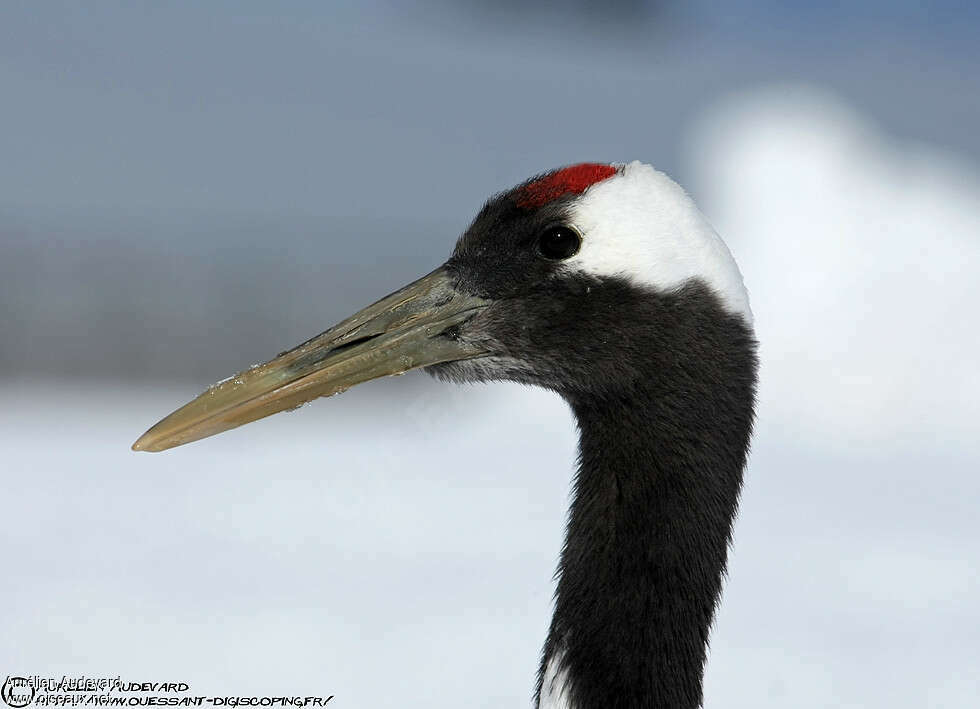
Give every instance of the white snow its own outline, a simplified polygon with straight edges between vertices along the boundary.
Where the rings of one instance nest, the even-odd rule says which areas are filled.
[[[573,421],[560,403],[544,392],[503,385],[458,388],[411,376],[367,385],[309,407],[162,454],[132,454],[127,447],[150,423],[199,392],[200,385],[145,387],[117,382],[0,382],[0,445],[4,458],[0,547],[6,575],[0,590],[0,666],[10,673],[75,674],[189,682],[196,693],[336,695],[335,707],[527,707],[550,614],[551,578],[560,544],[574,445]],[[737,256],[750,290],[764,359],[761,410],[727,589],[713,637],[706,682],[707,707],[972,707],[979,690],[976,662],[980,649],[980,560],[977,332],[980,256],[980,180],[977,169],[935,149],[895,142],[830,96],[784,87],[735,99],[708,114],[689,140],[698,179],[691,190]]]
[[[701,206],[736,253],[751,294],[762,355],[760,416],[739,523],[731,577],[715,634],[706,682],[706,706],[889,707],[970,706],[980,694],[976,658],[980,652],[980,529],[976,509],[980,494],[980,373],[976,354],[980,349],[980,175],[977,168],[935,148],[897,142],[833,97],[811,89],[786,86],[732,98],[706,115],[689,140]]]
[[[765,412],[813,434],[817,442],[901,444],[930,430],[945,436],[975,435],[980,414],[980,374],[975,353],[980,352],[980,328],[976,327],[980,293],[980,176],[977,167],[928,146],[900,143],[879,133],[873,124],[832,97],[810,89],[786,86],[734,99],[709,112],[691,139],[692,160],[699,178],[698,198],[712,222],[737,253],[752,299],[765,361],[763,387]]]

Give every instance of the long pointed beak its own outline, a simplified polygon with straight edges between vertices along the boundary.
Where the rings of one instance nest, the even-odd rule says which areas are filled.
[[[439,363],[474,358],[487,353],[480,348],[460,341],[455,328],[490,303],[486,300],[458,292],[444,266],[433,272],[360,311],[327,331],[261,365],[255,366],[212,386],[198,397],[161,420],[140,437],[131,448],[136,451],[161,451],[216,434],[282,411],[295,408],[318,397],[336,394],[365,381]]]

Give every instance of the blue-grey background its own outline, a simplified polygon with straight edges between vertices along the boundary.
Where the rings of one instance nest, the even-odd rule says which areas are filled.
[[[706,706],[972,706],[980,687],[980,564],[977,329],[980,259],[980,5],[951,2],[863,2],[844,7],[800,2],[448,2],[5,3],[0,10],[0,464],[3,486],[0,551],[10,572],[0,590],[0,674],[78,674],[190,682],[195,692],[224,695],[325,693],[340,707],[528,706],[539,647],[545,632],[575,443],[572,418],[552,396],[513,386],[452,388],[417,375],[366,385],[345,395],[162,455],[133,455],[127,447],[145,428],[212,382],[295,344],[439,263],[486,196],[542,170],[580,160],[650,161],[686,185],[733,249],[751,290],[764,361],[759,421],[726,592],[715,630],[706,681]]]

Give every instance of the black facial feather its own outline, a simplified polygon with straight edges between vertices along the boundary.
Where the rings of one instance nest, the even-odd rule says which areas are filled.
[[[720,592],[752,426],[757,374],[756,341],[742,317],[728,313],[708,286],[695,279],[667,293],[621,279],[574,275],[536,253],[533,241],[543,229],[562,220],[567,200],[530,212],[518,209],[509,193],[489,202],[462,238],[448,264],[462,289],[494,300],[492,305],[459,328],[457,336],[479,342],[494,354],[486,358],[430,367],[434,375],[451,380],[514,380],[555,390],[571,405],[580,430],[579,463],[560,565],[554,616],[544,652],[536,695],[548,691],[541,686],[548,657],[560,655],[568,672],[568,692],[576,709],[649,707],[692,708],[701,705],[703,671],[708,635]]]
[[[460,279],[460,289],[486,297],[500,299],[517,296],[526,291],[529,285],[544,282],[557,272],[559,264],[541,256],[536,247],[538,238],[548,227],[564,223],[569,199],[560,199],[532,211],[518,207],[516,197],[519,187],[488,200],[458,243],[448,263]]]

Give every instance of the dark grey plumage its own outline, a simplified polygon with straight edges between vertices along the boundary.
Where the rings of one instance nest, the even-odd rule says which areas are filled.
[[[695,279],[668,293],[613,277],[599,278],[568,274],[535,252],[535,238],[549,225],[562,222],[565,198],[532,212],[517,208],[510,192],[490,201],[461,239],[447,266],[457,279],[457,288],[492,300],[493,305],[447,335],[483,343],[495,354],[492,358],[441,364],[428,369],[437,376],[454,381],[507,379],[546,387],[559,393],[572,407],[580,432],[579,463],[558,576],[554,617],[544,650],[536,694],[541,697],[547,659],[560,656],[568,678],[567,695],[576,709],[649,707],[692,708],[701,705],[703,670],[709,631],[720,593],[752,426],[757,374],[756,343],[750,328],[740,316],[728,313],[710,288]]]

